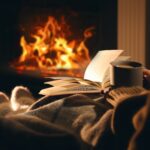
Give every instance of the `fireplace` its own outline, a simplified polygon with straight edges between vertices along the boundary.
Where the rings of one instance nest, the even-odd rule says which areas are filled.
[[[21,36],[20,40],[20,44],[22,51],[19,57],[13,62],[11,62],[11,67],[15,69],[19,73],[31,72],[40,71],[41,76],[58,75],[63,75],[81,77],[82,75],[82,71],[84,71],[87,65],[90,61],[89,49],[86,45],[86,43],[93,35],[94,26],[90,26],[83,31],[75,32],[71,31],[69,24],[66,22],[65,15],[59,15],[58,19],[53,15],[48,13],[40,16],[36,14],[36,18],[32,15],[32,20],[38,20],[39,25],[34,25],[34,21],[30,21],[27,19],[28,24],[30,24],[29,28],[34,31],[29,31],[24,29],[24,35]],[[42,18],[44,18],[44,24],[42,19]],[[45,21],[45,16],[47,18]],[[73,18],[73,15],[70,16]]]
[[[9,76],[13,76],[15,80],[12,86],[18,83],[22,84],[22,77],[26,81],[26,76],[41,79],[41,77],[50,75],[55,76],[55,75],[72,76],[82,77],[84,71],[87,65],[98,50],[107,49],[117,49],[117,0],[95,0],[91,1],[83,0],[75,0],[71,1],[67,0],[27,0],[11,1],[7,0],[1,3],[0,8],[1,21],[0,28],[0,60],[1,68],[2,78],[3,82],[7,81],[9,83],[8,79],[10,80]],[[36,32],[43,32],[46,25],[50,20],[54,20],[58,27],[62,24],[62,30],[57,30],[57,32],[63,31],[59,37],[57,34],[53,42],[62,37],[66,40],[68,50],[71,57],[73,60],[71,60],[75,67],[73,67],[71,72],[70,63],[68,66],[64,63],[64,59],[70,59],[70,56],[69,57],[63,55],[59,66],[57,61],[55,62],[54,59],[58,55],[57,50],[60,48],[51,48],[52,51],[43,55],[47,58],[52,56],[53,60],[51,61],[42,62],[42,64],[47,63],[41,74],[41,69],[37,63],[35,59],[31,60],[18,62],[20,58],[22,60],[23,47],[19,41],[23,41],[29,47],[37,42],[39,37],[43,39],[42,34]],[[32,51],[33,56],[39,58],[39,50],[34,47]],[[81,49],[80,58],[78,55],[73,59],[72,56],[76,54]],[[51,69],[46,72],[46,68],[53,68],[54,64],[55,64],[55,68]],[[53,35],[56,30],[52,32],[52,28],[50,31]],[[27,58],[32,54],[30,53],[25,57]],[[18,76],[21,80],[18,82]],[[51,42],[47,38],[47,42]],[[62,54],[67,53],[63,51]],[[70,47],[72,48],[70,53]],[[29,67],[25,67],[26,64]],[[81,44],[83,46],[80,48]],[[32,64],[34,66],[29,66]]]

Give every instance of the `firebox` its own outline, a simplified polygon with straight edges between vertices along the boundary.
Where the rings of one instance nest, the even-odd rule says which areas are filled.
[[[67,76],[82,77],[86,67],[92,58],[97,52],[98,50],[109,49],[117,49],[117,0],[72,0],[23,0],[13,1],[7,0],[2,2],[1,1],[0,10],[1,21],[0,28],[0,60],[2,79],[3,82],[9,79],[9,76],[13,76],[18,82],[18,77],[27,76],[38,77],[39,78],[47,76]],[[21,79],[19,83],[22,83]]]

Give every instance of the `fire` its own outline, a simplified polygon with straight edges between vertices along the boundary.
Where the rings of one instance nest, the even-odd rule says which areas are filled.
[[[62,17],[61,21],[57,21],[54,17],[50,16],[49,15],[47,22],[41,27],[37,27],[36,29],[36,33],[32,34],[31,33],[31,38],[35,41],[29,42],[28,43],[25,37],[26,36],[22,36],[20,40],[20,44],[22,48],[22,53],[17,61],[13,62],[13,66],[18,72],[39,70],[43,75],[54,74],[58,75],[63,74],[65,73],[66,75],[73,76],[81,76],[87,65],[90,61],[89,51],[85,44],[88,38],[92,37],[94,27],[92,27],[88,28],[84,31],[82,40],[80,39],[75,39],[71,40],[68,38],[71,33],[69,27],[70,26],[66,24],[64,17]]]

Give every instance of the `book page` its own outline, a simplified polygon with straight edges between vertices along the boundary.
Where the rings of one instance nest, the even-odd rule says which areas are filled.
[[[84,79],[85,79],[97,82],[103,82],[104,79],[107,71],[109,68],[110,63],[116,59],[123,51],[124,50],[102,50],[101,52],[100,50],[92,60],[89,65],[88,65],[84,74]]]
[[[79,94],[88,93],[99,93],[101,92],[101,88],[100,87],[96,87],[91,85],[78,85],[74,86],[70,86],[70,88],[59,87],[55,87],[43,89],[38,93],[42,95],[52,96],[57,95],[72,94],[77,94],[81,93]]]
[[[67,78],[69,79],[65,78],[66,79],[57,78],[57,80],[56,80],[45,82],[45,84],[48,84],[52,86],[52,87],[47,88],[40,90],[39,94],[44,95],[49,95],[49,96],[68,94],[87,93],[99,93],[103,90],[101,84],[102,83],[96,82],[95,82],[87,80],[80,78]]]

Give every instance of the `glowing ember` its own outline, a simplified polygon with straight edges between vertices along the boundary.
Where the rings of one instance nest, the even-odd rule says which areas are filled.
[[[48,20],[44,26],[45,27],[38,27],[35,34],[31,34],[31,36],[34,40],[34,42],[27,42],[27,41],[23,35],[20,40],[20,44],[22,48],[22,53],[20,57],[17,61],[13,62],[12,67],[16,69],[19,72],[29,71],[33,71],[37,70],[41,72],[43,76],[52,74],[55,75],[60,75],[64,74],[70,76],[81,76],[90,60],[88,48],[86,47],[85,42],[88,38],[92,37],[92,30],[95,28],[91,27],[89,28],[84,31],[83,38],[82,40],[77,39],[79,40],[72,39],[74,40],[68,40],[68,33],[72,33],[69,30],[69,26],[68,26],[65,21],[63,16],[60,23],[54,17],[50,16],[49,15]]]

